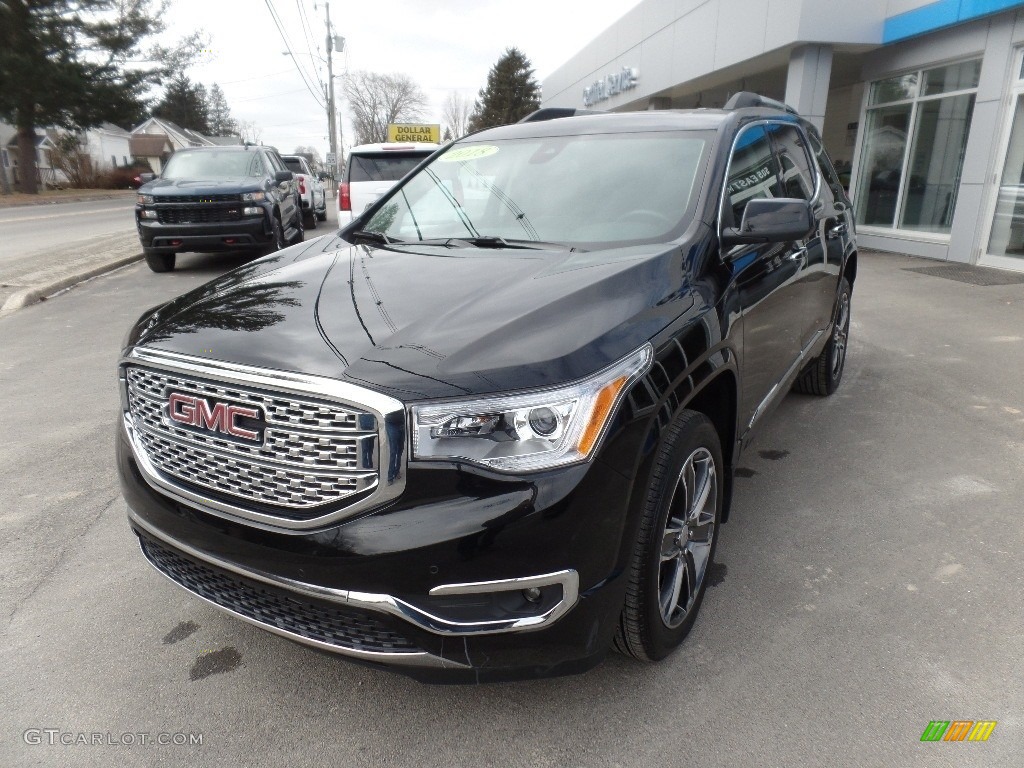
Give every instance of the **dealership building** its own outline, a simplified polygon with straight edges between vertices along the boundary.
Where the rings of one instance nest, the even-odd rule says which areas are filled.
[[[618,111],[721,107],[735,91],[754,91],[788,103],[817,125],[855,204],[860,244],[866,247],[945,260],[1024,271],[1024,0],[644,0],[543,81],[543,105]]]

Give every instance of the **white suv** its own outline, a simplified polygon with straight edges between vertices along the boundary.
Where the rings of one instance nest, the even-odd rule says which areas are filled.
[[[303,213],[308,222],[307,229],[316,229],[317,221],[325,221],[327,217],[325,188],[319,177],[311,170],[305,157],[297,155],[284,155],[282,158],[287,168],[293,172],[294,176],[295,187],[300,196]]]
[[[359,145],[351,148],[338,196],[338,227],[344,227],[428,156],[439,148],[438,144],[424,142],[420,143],[391,143]]]

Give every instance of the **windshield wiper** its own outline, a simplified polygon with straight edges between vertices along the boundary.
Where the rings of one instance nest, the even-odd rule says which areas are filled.
[[[573,252],[583,250],[561,243],[531,240],[508,239],[497,236],[478,236],[471,237],[429,238],[421,240],[402,241],[402,244],[413,245],[432,245],[452,248],[469,246],[478,248],[499,249],[557,250],[566,250]]]
[[[402,242],[401,240],[397,240],[379,232],[368,230],[356,230],[356,231],[348,233],[350,238],[354,241],[359,240],[367,240],[376,243],[386,245]]]

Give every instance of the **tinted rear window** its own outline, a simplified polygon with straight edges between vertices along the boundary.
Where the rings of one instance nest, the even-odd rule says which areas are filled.
[[[385,155],[350,155],[349,160],[348,180],[352,182],[373,181],[382,181],[391,182],[400,180],[426,157],[432,153],[426,152],[400,153],[396,152]]]
[[[301,161],[293,159],[284,159],[285,164],[287,168],[295,173],[306,173],[301,162]]]

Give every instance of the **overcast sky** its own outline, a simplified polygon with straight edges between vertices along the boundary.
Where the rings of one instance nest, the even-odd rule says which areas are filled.
[[[329,5],[334,32],[346,38],[346,52],[334,55],[335,76],[349,71],[402,72],[416,79],[432,104],[427,122],[441,123],[441,107],[448,93],[456,89],[472,100],[486,81],[487,72],[507,47],[516,46],[532,61],[538,83],[639,2],[635,0],[437,0],[430,2],[345,2],[335,0]],[[326,113],[307,90],[290,57],[278,53],[286,50],[264,0],[172,0],[166,35],[172,40],[196,28],[210,35],[211,48],[187,74],[208,86],[217,81],[223,89],[236,120],[254,121],[263,129],[262,141],[288,153],[300,145],[315,145],[323,157],[328,149]],[[326,83],[326,66],[311,55],[299,8],[309,20],[313,54],[324,55],[324,0],[270,0],[282,21],[293,51],[319,92],[314,69]],[[353,138],[340,81],[336,79],[336,96],[343,119],[343,143],[349,148]]]

